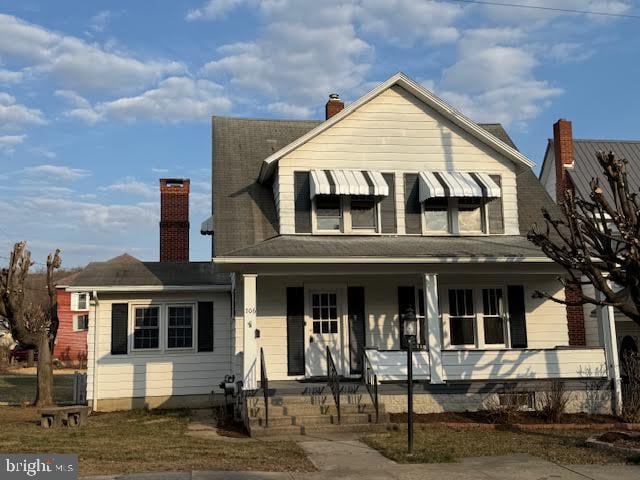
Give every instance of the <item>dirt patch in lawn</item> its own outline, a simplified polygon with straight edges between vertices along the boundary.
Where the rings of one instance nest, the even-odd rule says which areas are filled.
[[[8,453],[26,452],[77,453],[80,458],[80,475],[116,474],[140,472],[203,470],[277,471],[296,472],[315,471],[313,467],[300,447],[293,441],[262,442],[249,439],[241,443],[232,443],[213,439],[199,438],[187,435],[187,429],[190,419],[190,412],[186,410],[174,411],[134,411],[94,414],[90,416],[86,426],[78,429],[62,428],[47,430],[38,426],[39,415],[34,408],[0,407],[0,424],[2,428],[0,439],[0,451]]]
[[[599,450],[588,446],[586,440],[596,432],[592,430],[532,431],[499,430],[456,428],[422,424],[416,427],[414,443],[414,456],[407,456],[407,431],[402,431],[365,437],[363,441],[393,460],[404,463],[427,463],[450,462],[467,457],[519,454],[529,454],[550,461],[562,464],[597,464],[624,463],[630,460],[628,455],[620,452]]]
[[[495,423],[495,415],[488,411],[480,411],[476,412],[449,412],[429,414],[414,414],[414,422],[430,424],[437,423],[468,423],[491,424]],[[575,424],[579,425],[600,424],[610,424],[619,422],[618,418],[608,415],[593,415],[581,413],[564,414],[561,419],[561,424]],[[532,425],[549,423],[541,412],[516,412],[510,415],[509,423],[514,424]],[[391,421],[400,424],[407,424],[407,414],[402,413],[400,414],[390,414]]]

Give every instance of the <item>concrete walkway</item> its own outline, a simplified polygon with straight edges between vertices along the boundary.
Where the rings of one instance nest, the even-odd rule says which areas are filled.
[[[308,439],[299,443],[319,471],[311,473],[233,472],[220,471],[202,472],[178,472],[138,474],[115,476],[84,477],[93,480],[275,480],[316,480],[329,478],[333,480],[380,480],[384,479],[405,480],[604,480],[640,480],[640,466],[615,465],[609,466],[588,465],[584,466],[562,466],[527,455],[469,458],[456,463],[442,464],[397,464],[357,440],[345,438],[341,440]]]

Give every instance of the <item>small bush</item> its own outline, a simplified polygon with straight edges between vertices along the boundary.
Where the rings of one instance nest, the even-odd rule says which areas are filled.
[[[623,402],[622,417],[625,422],[636,423],[640,422],[640,355],[629,352],[622,358],[622,396]]]
[[[517,384],[505,384],[499,393],[486,404],[489,418],[492,423],[505,424],[510,424],[514,422],[519,412],[527,408],[528,404],[529,394],[526,390],[518,389]]]
[[[553,380],[550,385],[548,390],[541,393],[540,408],[547,421],[554,423],[559,423],[570,399],[570,395],[566,391],[564,382],[557,380]]]

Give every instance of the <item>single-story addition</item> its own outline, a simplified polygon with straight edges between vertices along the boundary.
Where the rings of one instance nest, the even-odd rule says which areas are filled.
[[[530,226],[541,219],[541,208],[558,209],[532,171],[533,162],[519,152],[500,124],[477,124],[406,76],[398,73],[346,108],[337,95],[329,97],[325,121],[293,121],[213,117],[213,180],[212,217],[203,223],[202,232],[212,236],[213,264],[200,265],[195,279],[189,263],[143,263],[138,267],[150,275],[116,270],[94,286],[91,273],[110,266],[91,264],[70,288],[93,292],[89,324],[89,399],[97,410],[133,405],[164,405],[204,399],[229,374],[241,383],[241,402],[253,428],[262,428],[267,420],[248,394],[264,395],[266,403],[285,405],[271,415],[292,415],[282,398],[312,392],[327,392],[324,400],[345,417],[354,392],[387,412],[406,410],[407,342],[403,326],[416,314],[414,374],[417,381],[415,411],[474,410],[499,402],[515,391],[528,404],[538,404],[537,393],[559,378],[572,394],[570,410],[611,411],[608,360],[604,347],[573,346],[565,306],[533,295],[538,290],[564,294],[556,278],[562,270],[525,238]],[[200,322],[213,324],[213,351],[199,352]],[[200,303],[213,302],[213,315],[200,316]],[[299,428],[304,419],[293,417],[278,424]],[[175,232],[166,241],[184,245],[185,239]],[[180,214],[160,226],[175,226]]]

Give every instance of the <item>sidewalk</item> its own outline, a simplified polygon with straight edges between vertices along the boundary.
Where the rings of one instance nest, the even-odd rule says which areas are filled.
[[[640,476],[640,466],[615,465],[607,466],[590,465],[582,466],[562,466],[527,455],[469,458],[456,463],[440,464],[398,464],[384,457],[358,440],[345,439],[332,441],[324,440],[315,440],[303,441],[300,444],[319,471],[311,473],[237,472],[220,471],[212,472],[179,472],[136,474],[116,476],[84,477],[93,480],[276,480],[312,480],[330,478],[334,480],[346,479],[363,480],[393,479],[398,480],[477,480],[539,480],[543,479],[564,480],[638,480]]]

